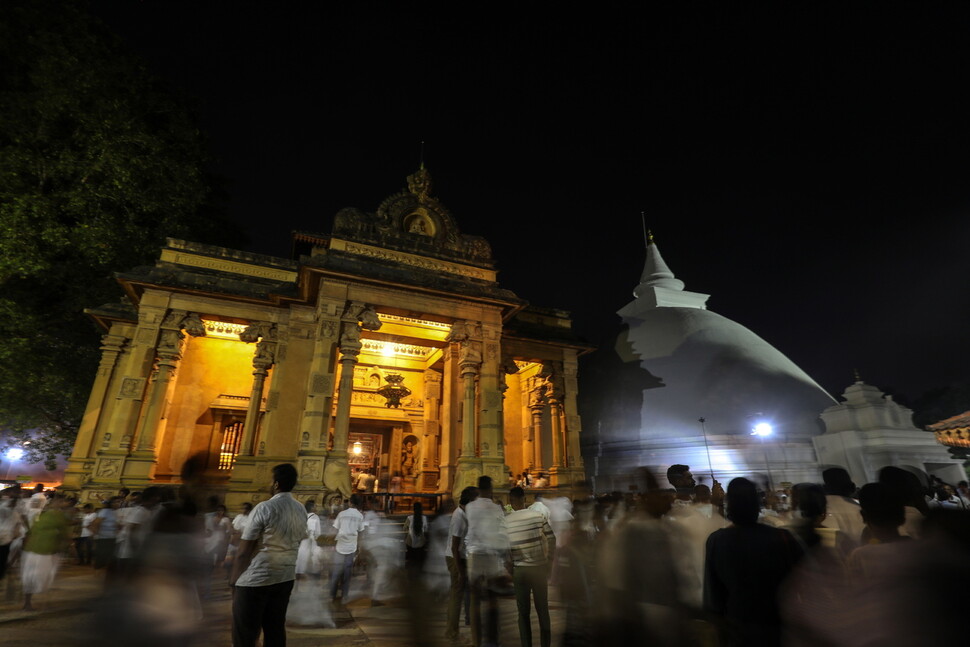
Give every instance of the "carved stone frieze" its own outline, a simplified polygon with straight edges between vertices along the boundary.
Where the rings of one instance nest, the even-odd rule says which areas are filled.
[[[336,335],[337,327],[339,323],[337,320],[331,319],[322,319],[320,323],[320,337],[326,339],[331,339]]]
[[[322,461],[319,459],[304,459],[301,464],[299,476],[301,481],[305,483],[312,481],[320,481],[322,478]]]
[[[137,399],[143,396],[145,386],[145,378],[125,377],[120,386],[118,397],[122,399]]]
[[[118,458],[100,458],[96,473],[98,479],[110,479],[120,475],[121,466],[122,460]]]
[[[485,345],[486,353],[486,357],[488,361],[494,361],[498,358],[499,354],[499,348],[498,344],[486,343]]]

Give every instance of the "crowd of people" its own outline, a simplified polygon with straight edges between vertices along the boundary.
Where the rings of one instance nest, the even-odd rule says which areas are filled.
[[[718,646],[951,644],[962,637],[961,603],[970,571],[970,492],[965,481],[952,485],[893,466],[880,471],[878,481],[857,488],[843,468],[826,469],[821,483],[801,483],[782,490],[764,489],[750,479],[734,478],[724,490],[718,482],[698,485],[687,465],[669,466],[665,488],[643,467],[629,492],[595,495],[589,482],[578,482],[567,492],[509,484],[508,495],[497,494],[488,476],[428,514],[418,498],[403,519],[389,520],[385,503],[358,491],[349,497],[298,501],[291,495],[298,477],[292,464],[274,467],[271,498],[254,506],[246,502],[232,517],[218,498],[198,499],[184,488],[150,486],[141,492],[120,491],[96,509],[53,492],[0,490],[0,578],[20,575],[24,609],[35,609],[37,597],[49,589],[64,558],[105,573],[106,594],[137,610],[112,628],[118,635],[159,636],[188,645],[196,634],[215,583],[232,587],[233,645],[255,645],[261,632],[265,647],[285,644],[285,624],[334,626],[334,614],[357,596],[378,604],[404,600],[412,609],[415,645],[463,644],[490,647],[500,644],[500,599],[514,598],[521,646],[551,647],[550,591],[564,609],[563,646],[637,644]],[[428,619],[437,613],[445,622],[441,636],[428,631]]]

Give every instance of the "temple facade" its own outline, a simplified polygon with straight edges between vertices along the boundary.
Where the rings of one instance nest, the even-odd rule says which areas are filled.
[[[408,189],[386,198],[373,213],[351,208],[336,213],[332,234],[294,233],[295,261],[170,239],[154,265],[117,274],[126,299],[87,311],[104,329],[101,362],[62,486],[86,501],[100,500],[120,488],[181,483],[186,463],[231,505],[265,498],[272,465],[292,461],[299,470],[298,497],[322,500],[351,494],[350,469],[370,467],[383,483],[399,472],[407,492],[456,492],[486,473],[503,487],[510,471],[547,472],[554,488],[583,477],[577,390],[578,356],[592,349],[574,337],[567,312],[533,307],[498,284],[490,246],[483,238],[462,234],[448,210],[432,196],[430,176],[424,167],[408,178]]]

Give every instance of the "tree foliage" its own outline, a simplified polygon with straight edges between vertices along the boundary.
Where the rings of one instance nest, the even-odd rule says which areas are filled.
[[[237,245],[242,238],[225,222],[220,206],[218,185],[207,171],[208,159],[205,142],[184,99],[175,96],[98,21],[75,2],[48,0],[0,2],[0,323],[0,425],[8,444],[32,437],[27,460],[52,462],[56,454],[70,452],[98,360],[98,332],[81,311],[120,298],[112,273],[151,262],[166,236]]]

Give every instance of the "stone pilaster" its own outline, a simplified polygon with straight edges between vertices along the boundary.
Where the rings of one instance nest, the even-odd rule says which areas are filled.
[[[461,454],[457,462],[457,467],[453,491],[458,494],[465,487],[476,484],[478,476],[482,475],[482,463],[478,455],[476,415],[476,381],[481,370],[482,362],[481,342],[472,338],[476,326],[475,322],[456,322],[446,340],[458,346],[458,366],[462,387],[462,408]]]
[[[420,483],[424,486],[439,482],[440,475],[439,464],[439,446],[441,427],[439,416],[439,412],[442,388],[442,375],[434,370],[426,370],[424,374],[424,393],[422,454]]]
[[[97,430],[107,403],[110,385],[123,349],[132,339],[123,332],[128,326],[116,322],[111,328],[111,333],[102,336],[101,357],[94,382],[77,435],[74,447],[64,476],[63,489],[75,491],[80,489],[94,465],[95,439]]]
[[[142,304],[139,309],[139,325],[117,368],[120,379],[116,393],[112,394],[116,399],[106,424],[99,424],[100,446],[97,452],[99,457],[93,479],[99,482],[120,483],[124,460],[131,448],[136,426],[145,396],[150,375],[153,369],[160,328],[166,313],[166,308]]]
[[[381,324],[372,306],[357,302],[350,302],[341,317],[342,326],[339,346],[341,371],[337,397],[337,408],[334,425],[333,447],[328,454],[324,470],[324,485],[330,492],[339,491],[345,498],[351,495],[350,473],[347,452],[351,403],[353,391],[354,369],[362,347],[361,339],[361,329],[376,330],[380,328]]]
[[[442,384],[442,407],[440,417],[442,422],[440,438],[440,480],[442,487],[446,488],[455,481],[457,466],[456,460],[460,444],[461,429],[459,419],[461,386],[458,365],[457,344],[451,344],[443,350],[443,360],[444,368]]]
[[[547,407],[546,389],[547,385],[545,379],[538,376],[529,377],[529,408],[531,416],[531,427],[530,438],[532,442],[533,456],[532,456],[530,473],[534,479],[539,471],[543,470],[543,459],[542,455],[543,443],[542,435],[543,427],[543,413]]]
[[[145,406],[142,413],[135,444],[135,450],[126,462],[124,473],[126,484],[139,487],[145,487],[151,483],[157,462],[156,447],[164,409],[182,354],[185,336],[182,329],[193,336],[205,336],[205,330],[200,318],[197,314],[179,310],[170,310],[160,326],[158,342],[155,352],[156,356],[155,370],[148,386]]]
[[[565,465],[570,483],[585,478],[585,469],[581,452],[581,420],[578,410],[578,358],[576,350],[564,350],[562,371],[564,392],[562,404],[565,427],[566,449]]]
[[[565,459],[564,441],[561,414],[561,400],[564,396],[561,381],[561,369],[557,364],[549,367],[549,377],[547,383],[546,396],[549,404],[550,422],[550,432],[552,447],[552,464],[549,470],[550,484],[554,487],[560,485],[560,478],[564,475]]]
[[[341,330],[340,316],[345,302],[322,298],[317,305],[313,352],[307,374],[306,393],[301,424],[301,437],[298,454],[299,458],[300,487],[318,490],[324,489],[324,475],[330,440],[330,427],[334,393],[337,344]]]
[[[262,413],[265,382],[269,369],[274,365],[277,342],[277,331],[274,324],[267,322],[257,322],[249,325],[239,336],[240,340],[248,344],[255,344],[253,360],[253,380],[238,454],[234,464],[230,481],[230,490],[246,490],[256,487],[262,487],[265,480],[265,465],[260,463],[259,457],[261,453],[257,438]]]

